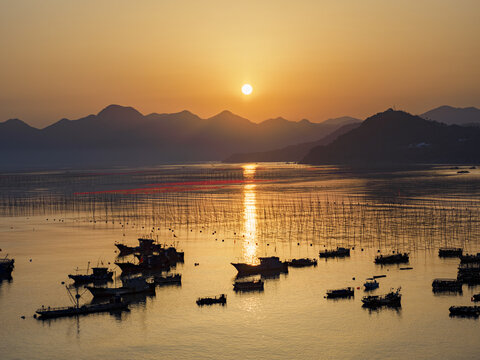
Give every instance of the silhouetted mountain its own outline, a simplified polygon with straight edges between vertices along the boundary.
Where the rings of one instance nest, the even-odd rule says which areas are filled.
[[[332,133],[321,139],[316,141],[287,146],[280,149],[262,152],[234,154],[223,161],[226,162],[233,163],[256,162],[298,162],[304,158],[313,147],[320,145],[326,145],[334,141],[337,137],[346,133],[360,126],[360,122],[350,123],[351,124],[344,125]]]
[[[466,126],[467,125],[475,123],[480,123],[480,109],[473,107],[461,108],[457,108],[449,106],[441,106],[425,113],[420,115],[424,119],[437,121],[451,125],[453,124]]]
[[[480,163],[480,128],[451,125],[450,126],[433,121],[428,121],[418,116],[414,116],[402,111],[395,111],[390,109],[366,119],[359,127],[339,137],[328,145],[314,147],[302,161],[302,163],[317,164],[346,164],[363,165],[425,163]]]
[[[133,108],[116,105],[110,105],[95,115],[90,115],[77,120],[63,119],[43,129],[36,129],[18,120],[9,120],[0,124],[0,150],[3,155],[0,159],[0,168],[26,168],[135,165],[149,165],[162,163],[222,160],[225,155],[245,151],[262,151],[287,145],[317,140],[336,130],[340,126],[327,124],[317,124],[304,120],[297,122],[289,121],[281,118],[268,120],[258,124],[236,115],[228,111],[224,111],[208,119],[203,119],[187,111],[171,114],[161,114],[153,113],[145,116]]]

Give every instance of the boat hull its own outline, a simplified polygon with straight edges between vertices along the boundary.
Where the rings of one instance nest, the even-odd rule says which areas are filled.
[[[92,287],[88,286],[87,289],[91,292],[94,297],[111,297],[127,295],[131,294],[148,293],[155,293],[155,288],[154,284],[148,284],[147,286],[140,288],[134,288],[126,287],[114,288]]]
[[[124,302],[118,303],[93,304],[76,307],[63,308],[59,309],[41,308],[35,312],[39,315],[39,319],[48,319],[62,317],[76,316],[102,312],[109,312],[128,311],[128,304]]]
[[[265,264],[254,265],[242,263],[231,263],[237,270],[239,274],[260,274],[277,273],[288,272],[288,264],[283,262],[279,262],[281,263],[275,265]]]

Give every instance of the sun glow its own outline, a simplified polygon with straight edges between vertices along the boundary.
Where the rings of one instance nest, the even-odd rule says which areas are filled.
[[[242,87],[242,93],[245,95],[250,95],[252,93],[253,89],[251,85],[249,84],[244,84]]]

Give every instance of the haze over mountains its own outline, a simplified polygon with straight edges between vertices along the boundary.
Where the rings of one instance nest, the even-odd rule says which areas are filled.
[[[0,169],[27,169],[126,166],[134,166],[203,161],[253,162],[262,161],[300,161],[313,164],[332,163],[417,163],[421,162],[438,163],[470,163],[479,161],[480,133],[480,110],[475,108],[455,108],[444,106],[434,109],[419,116],[414,116],[404,112],[390,110],[373,116],[364,121],[349,117],[330,119],[321,123],[314,123],[305,119],[297,122],[277,118],[254,123],[226,110],[208,119],[203,119],[188,111],[170,114],[154,114],[143,115],[133,108],[116,105],[110,105],[98,113],[76,120],[63,119],[43,129],[36,129],[17,119],[8,120],[0,124]],[[448,124],[461,124],[465,126],[450,126],[424,119],[433,118]]]
[[[221,160],[230,154],[245,151],[263,151],[288,145],[318,140],[333,132],[341,126],[343,119],[338,125],[335,121],[325,124],[313,123],[307,120],[296,122],[278,118],[255,123],[227,111],[222,112],[208,119],[203,119],[187,111],[171,114],[155,114],[143,115],[133,108],[116,105],[110,105],[96,115],[92,115],[76,120],[63,119],[43,129],[36,129],[17,119],[9,120],[0,124],[0,150],[2,154],[0,166],[5,169],[61,167],[136,165]]]
[[[480,124],[480,109],[475,108],[475,107],[457,108],[449,106],[441,106],[426,112],[419,116],[423,118],[429,120],[433,120],[451,125],[455,124],[458,125],[469,125]]]

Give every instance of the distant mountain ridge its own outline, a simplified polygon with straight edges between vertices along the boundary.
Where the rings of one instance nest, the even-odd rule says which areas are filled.
[[[308,153],[311,149],[319,145],[326,145],[334,141],[337,137],[346,133],[360,126],[360,122],[354,122],[342,126],[337,130],[321,139],[316,141],[287,146],[280,149],[262,152],[234,154],[225,159],[224,162],[229,163],[261,162],[297,162],[302,160]]]
[[[110,104],[96,115],[90,115],[77,120],[63,119],[42,129],[37,129],[17,119],[0,123],[0,150],[3,155],[0,159],[0,168],[13,168],[142,165],[165,163],[221,160],[230,154],[245,151],[264,151],[289,145],[318,140],[338,129],[339,125],[331,124],[319,124],[304,120],[298,122],[290,121],[280,118],[267,120],[260,123],[254,123],[227,110],[207,119],[203,119],[188,111],[170,114],[153,113],[145,116],[133,108]]]
[[[451,125],[465,125],[476,124],[480,123],[480,109],[473,107],[460,108],[444,105],[446,106],[441,106],[426,112],[419,116],[427,120],[432,120],[440,122]]]
[[[480,128],[444,124],[434,121],[429,121],[402,111],[395,111],[390,109],[368,118],[357,128],[339,137],[328,145],[315,147],[303,158],[302,163],[315,164],[351,164],[355,165],[425,163],[480,163]]]

